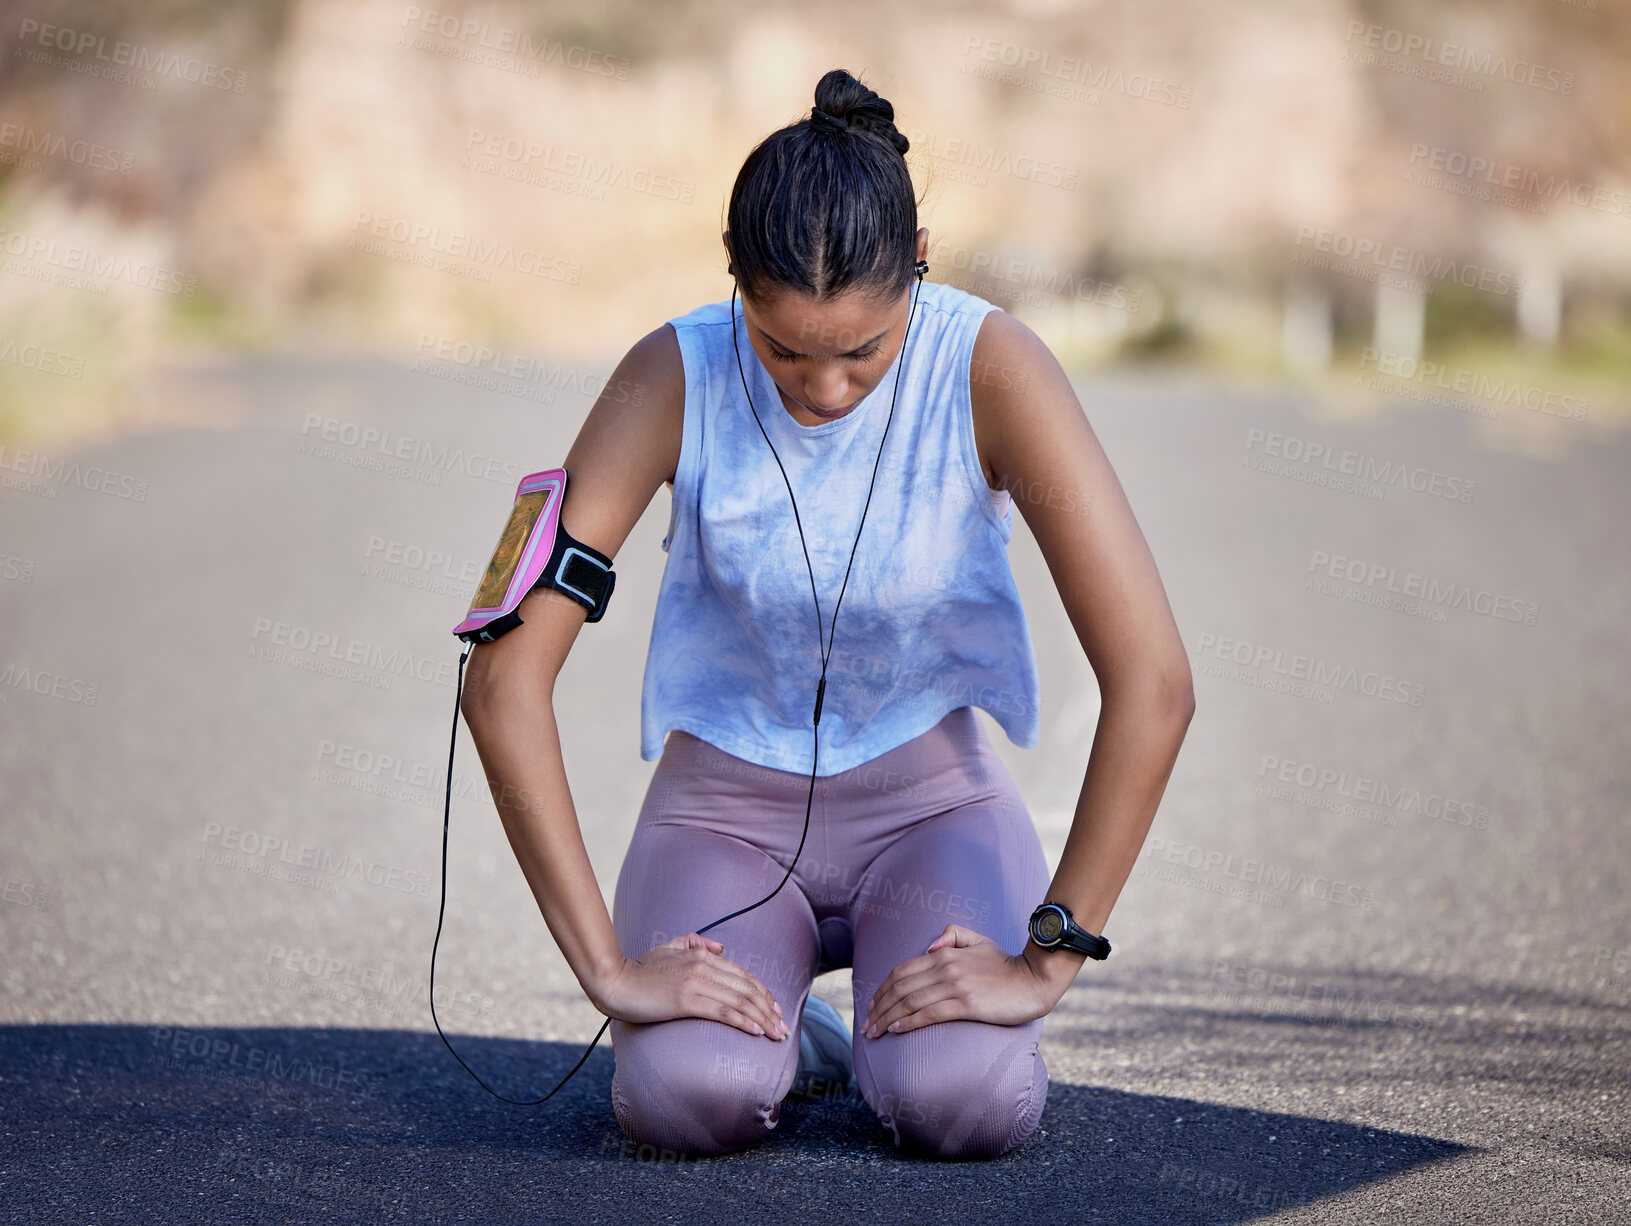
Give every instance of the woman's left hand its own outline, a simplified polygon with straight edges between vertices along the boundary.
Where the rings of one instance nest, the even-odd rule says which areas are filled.
[[[1024,955],[1010,956],[990,938],[956,924],[949,924],[923,954],[896,965],[874,993],[862,1028],[872,1038],[888,1032],[902,1033],[937,1022],[962,1019],[1002,1024],[1021,1024],[1046,1015],[1058,1002],[1071,981],[1053,982],[1035,969]]]

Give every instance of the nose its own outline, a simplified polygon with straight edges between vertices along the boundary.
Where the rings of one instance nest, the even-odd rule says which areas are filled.
[[[814,373],[807,378],[804,389],[806,402],[817,409],[829,412],[844,406],[849,390],[847,380],[841,370],[834,369]]]

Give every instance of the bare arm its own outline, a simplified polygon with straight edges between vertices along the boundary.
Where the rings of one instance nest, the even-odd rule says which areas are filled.
[[[1061,367],[1042,341],[1026,326],[998,309],[985,315],[970,359],[974,425],[991,485],[1008,489],[1035,536],[1102,691],[1103,706],[1073,824],[1045,899],[1063,903],[1087,931],[1100,933],[1143,845],[1195,707],[1188,661],[1151,554],[1119,484]],[[950,923],[922,954],[891,969],[869,1002],[862,1032],[874,1038],[960,1017],[1012,1025],[1043,1016],[1057,1006],[1086,957],[1068,950],[1045,951],[1028,939],[1016,958],[984,934]]]
[[[1100,934],[1133,867],[1157,810],[1195,707],[1190,667],[1157,567],[1113,470],[1065,374],[1045,344],[1026,325],[999,310],[984,319],[974,350],[974,371],[1023,371],[1025,378],[974,381],[975,421],[999,488],[1009,488],[1046,560],[1061,598],[1101,689],[1102,709],[1075,815],[1047,897],[1068,906],[1084,929]],[[1044,951],[1028,942],[1029,960],[1067,988],[1085,957],[1066,951]]]
[[[717,955],[724,947],[703,937],[666,942],[664,950],[636,950],[631,960],[620,947],[587,853],[566,777],[553,701],[555,681],[588,613],[580,604],[552,589],[540,588],[525,597],[518,608],[524,623],[493,642],[477,645],[468,663],[461,710],[471,732],[509,841],[547,925],[589,999],[606,1015],[639,1022],[689,1015],[715,1017],[749,1031],[756,1025],[772,1036],[781,1023],[773,1001],[757,979]],[[663,482],[672,482],[680,455],[684,399],[684,370],[674,330],[666,323],[632,347],[597,400],[563,462],[570,477],[560,516],[574,536],[613,558]],[[645,964],[630,974],[630,962]]]

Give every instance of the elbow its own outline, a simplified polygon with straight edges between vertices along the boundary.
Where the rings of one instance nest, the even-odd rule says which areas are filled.
[[[1168,704],[1178,722],[1186,728],[1192,721],[1196,706],[1195,695],[1191,671],[1187,659],[1178,662],[1177,670],[1172,674],[1165,687]]]
[[[486,682],[478,682],[473,678],[466,681],[459,703],[459,709],[465,723],[478,744],[485,738],[486,731],[490,726],[490,716],[499,705],[493,694],[493,686]]]
[[[1106,705],[1123,706],[1142,720],[1169,723],[1180,730],[1186,729],[1193,717],[1196,703],[1190,667],[1186,658],[1178,657],[1152,667],[1147,665],[1121,676],[1100,676],[1100,683]]]
[[[553,678],[524,677],[472,668],[465,682],[459,705],[460,712],[478,744],[494,729],[507,722],[517,722],[541,708],[552,710]]]
[[[1187,657],[1176,659],[1164,672],[1161,690],[1165,707],[1179,726],[1187,729],[1194,715],[1196,703],[1191,669]]]

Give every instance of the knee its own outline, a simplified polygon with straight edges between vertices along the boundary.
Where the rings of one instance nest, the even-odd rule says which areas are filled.
[[[633,1142],[682,1155],[716,1155],[746,1148],[761,1142],[778,1121],[781,1095],[776,1093],[782,1074],[782,1061],[743,1055],[670,1051],[669,1059],[655,1060],[635,1042],[614,1043],[615,1067],[612,1085],[613,1110],[624,1133]]]
[[[873,1107],[881,1122],[892,1131],[897,1147],[945,1159],[991,1159],[1002,1155],[1029,1137],[1039,1123],[1047,1092],[1047,1071],[1034,1039],[1017,1036],[989,1059],[967,1059],[962,1053],[926,1048],[873,1070]],[[990,1026],[988,1031],[1007,1031],[1011,1028]]]

